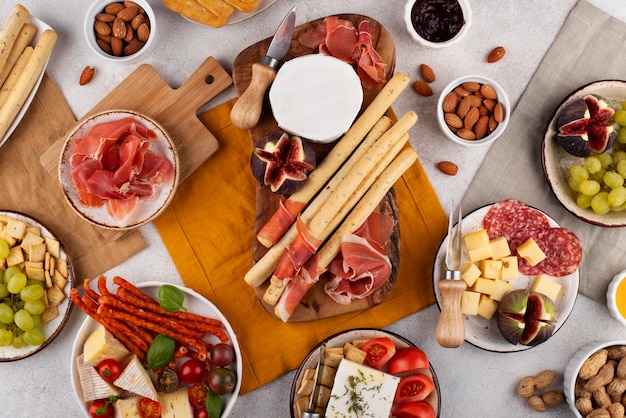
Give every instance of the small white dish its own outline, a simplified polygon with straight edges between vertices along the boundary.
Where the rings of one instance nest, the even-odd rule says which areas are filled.
[[[626,271],[625,269],[614,276],[608,287],[606,295],[608,308],[612,316],[626,327]]]
[[[499,138],[506,129],[510,118],[510,103],[507,94],[501,85],[494,80],[488,77],[477,75],[467,75],[456,79],[449,83],[442,91],[437,103],[437,119],[441,132],[450,140],[458,144],[471,147],[488,145],[493,143],[498,138]],[[498,96],[497,101],[502,104],[504,115],[503,119],[492,132],[480,139],[470,140],[463,139],[450,130],[446,123],[444,116],[443,103],[446,96],[457,87],[467,82],[477,82],[481,84],[487,84],[492,86]]]
[[[430,2],[430,0],[408,0],[405,5],[404,16],[405,25],[409,34],[414,41],[423,46],[436,49],[450,46],[458,43],[468,32],[472,22],[472,13],[468,0],[449,0],[448,4],[452,5],[456,2],[462,14],[462,24],[460,28],[453,37],[447,40],[441,41],[428,40],[423,36],[419,34],[414,22],[414,8],[419,7],[420,4],[425,4]],[[442,1],[431,2],[435,4],[431,7],[442,7]]]

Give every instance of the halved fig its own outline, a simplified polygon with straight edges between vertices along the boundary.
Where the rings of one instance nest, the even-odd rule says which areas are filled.
[[[601,153],[612,146],[616,138],[619,129],[618,125],[610,121],[616,111],[608,105],[605,99],[600,96],[590,94],[571,103],[560,113],[557,124],[558,129],[557,138],[558,143],[570,154],[580,157],[585,157],[592,153]]]
[[[512,344],[519,344],[531,346],[537,345],[545,341],[554,333],[557,316],[554,304],[549,298],[542,294],[523,289],[508,292],[502,299],[498,308],[497,322],[499,330],[505,339]]]
[[[316,164],[315,152],[311,144],[297,136],[291,136],[281,131],[268,134],[259,141],[251,156],[250,164],[253,175],[260,183],[270,187],[271,192],[286,195],[291,194],[300,189],[307,178],[309,172],[315,168]]]

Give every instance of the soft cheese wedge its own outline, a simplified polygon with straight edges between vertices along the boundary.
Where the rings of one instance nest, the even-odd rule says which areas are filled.
[[[159,400],[157,392],[151,379],[148,373],[137,356],[133,355],[130,361],[123,371],[121,375],[114,381],[114,385],[127,391],[157,401]]]
[[[121,394],[122,390],[112,385],[101,378],[94,367],[84,362],[84,355],[79,355],[76,359],[76,365],[79,376],[82,391],[85,402],[90,402],[97,399],[107,398],[110,396],[118,396]]]
[[[126,347],[101,325],[99,325],[86,339],[83,349],[84,359],[85,363],[96,367],[102,360],[110,358],[117,360],[118,362],[122,362],[130,353]]]
[[[334,418],[354,416],[355,401],[363,411],[362,416],[381,417],[389,417],[395,394],[400,378],[380,371],[358,363],[343,359],[338,367],[325,416]]]
[[[138,396],[123,399],[119,399],[113,404],[115,412],[115,418],[141,418],[138,407],[139,397]]]
[[[188,387],[184,387],[172,393],[161,393],[159,402],[161,403],[162,409],[161,418],[194,418],[194,411],[190,403],[188,393]]]

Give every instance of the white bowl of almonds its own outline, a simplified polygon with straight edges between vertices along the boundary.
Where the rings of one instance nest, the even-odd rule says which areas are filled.
[[[117,62],[123,62],[133,60],[149,51],[154,47],[156,40],[156,18],[150,4],[145,0],[124,1],[106,0],[94,0],[86,13],[84,23],[84,31],[87,42],[91,49],[100,57]]]
[[[505,130],[510,117],[510,105],[508,97],[501,85],[491,78],[478,75],[468,75],[456,79],[449,83],[443,90],[437,104],[437,118],[439,126],[443,134],[452,141],[465,146],[480,146],[493,143]]]

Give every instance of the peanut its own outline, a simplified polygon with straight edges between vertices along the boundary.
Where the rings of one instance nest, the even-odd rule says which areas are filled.
[[[556,372],[552,370],[544,370],[535,377],[534,381],[534,385],[536,389],[541,390],[547,389],[554,381],[556,377]]]
[[[614,402],[614,403],[610,405],[607,409],[611,417],[612,418],[620,418],[624,417],[625,413],[625,408],[622,404],[618,402]]]
[[[561,404],[564,400],[564,395],[562,392],[558,391],[550,391],[546,392],[541,396],[545,404],[549,407],[557,406],[557,405]]]
[[[594,410],[591,399],[587,398],[578,398],[575,402],[575,406],[581,414],[582,416],[586,416],[588,415]]]
[[[534,395],[529,398],[528,399],[528,403],[531,407],[533,409],[538,412],[543,412],[545,411],[549,408],[541,397],[537,395]]]
[[[525,398],[529,398],[533,395],[534,391],[534,377],[528,376],[522,379],[519,384],[517,392],[520,397]]]
[[[597,374],[590,379],[585,385],[585,389],[594,392],[602,388],[608,384],[613,380],[615,369],[613,365],[608,363],[601,367]]]
[[[618,360],[626,356],[626,346],[620,346],[612,346],[607,348],[608,356],[609,359],[613,359]]]
[[[605,388],[604,386],[597,390],[593,392],[593,399],[595,402],[596,407],[603,408],[608,408],[613,402],[610,397],[607,393]]]
[[[619,361],[616,368],[616,376],[620,378],[621,379],[626,378],[626,357],[622,357]]]
[[[626,390],[626,380],[616,376],[606,387],[607,393],[611,396],[617,396],[621,397]]]
[[[600,349],[593,354],[582,364],[578,375],[583,379],[586,380],[590,379],[596,375],[602,366],[606,363],[608,356],[608,351],[605,349]]]
[[[607,409],[600,408],[592,411],[588,414],[585,416],[588,418],[610,418],[610,414]]]

